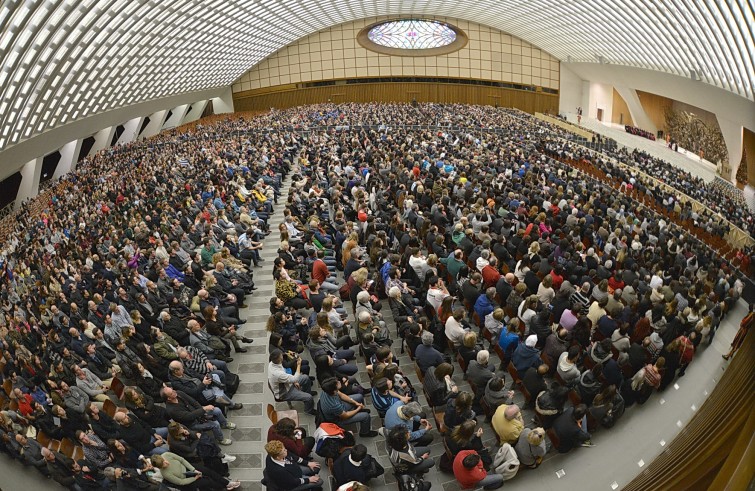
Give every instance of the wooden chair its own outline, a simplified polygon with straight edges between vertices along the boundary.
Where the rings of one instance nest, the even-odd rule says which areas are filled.
[[[461,354],[457,353],[456,356],[456,360],[460,367],[463,373],[466,374],[467,368],[467,363],[466,361]]]
[[[288,418],[292,419],[297,427],[299,426],[299,421],[298,412],[295,410],[276,410],[272,404],[267,404],[267,415],[272,424],[277,424],[278,421],[283,418]]]
[[[559,447],[560,449],[560,440],[557,435],[553,428],[548,428],[550,429],[546,430],[546,434],[554,447],[557,451]]]
[[[513,364],[513,362],[509,362],[508,369],[508,371],[514,382],[516,384],[521,387],[523,385],[521,379],[521,378],[517,370]]]
[[[75,461],[77,461],[84,458],[83,446],[75,445],[73,451],[71,458]]]
[[[480,400],[480,405],[485,415],[488,419],[489,421],[492,419],[494,412],[491,407],[487,401],[483,396]]]
[[[403,346],[404,344],[406,348],[406,352],[407,352],[410,359],[410,360],[414,361],[415,360],[414,353],[409,343],[404,339],[403,341],[402,339]]]
[[[55,451],[60,451],[61,445],[61,441],[55,439],[51,439],[48,445],[48,449]]]
[[[417,362],[415,361],[414,365],[417,377],[421,385],[422,384],[424,383],[424,375],[421,370]]]
[[[568,397],[573,406],[575,407],[582,403],[581,398],[581,397],[577,391],[575,390],[570,390],[568,393]]]
[[[64,455],[68,457],[72,457],[73,455],[75,445],[73,441],[68,438],[63,438],[60,442],[60,447],[59,451]]]
[[[533,396],[526,387],[523,383],[518,385],[519,390],[521,391],[524,397],[527,406],[532,406],[534,405]]]
[[[112,380],[110,387],[115,394],[118,399],[123,400],[123,395],[125,386],[121,380],[116,376]]]
[[[483,327],[482,326],[481,330],[483,338],[487,340],[491,345],[496,344],[496,339],[495,341],[493,335],[487,328]]]
[[[293,408],[292,402],[290,401],[285,401],[275,396],[275,391],[274,393],[273,388],[269,380],[268,380],[267,384],[276,402],[286,402],[289,408]]]
[[[107,399],[103,404],[103,410],[106,414],[112,418],[115,414],[117,411],[117,406],[109,399]]]
[[[41,430],[37,432],[36,439],[40,446],[44,447],[48,447],[51,441],[50,437],[45,434],[45,433]]]
[[[3,389],[5,393],[9,396],[11,395],[13,387],[12,386],[12,382],[10,378],[6,378],[3,382]]]

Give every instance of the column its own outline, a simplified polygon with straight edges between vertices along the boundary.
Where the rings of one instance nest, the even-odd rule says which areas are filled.
[[[72,141],[62,147],[59,151],[61,155],[61,158],[51,179],[55,180],[66,174],[75,170],[79,153],[81,149],[82,141],[83,140],[80,139]]]
[[[28,162],[22,167],[21,172],[22,178],[14,204],[14,209],[18,210],[24,202],[29,198],[35,197],[38,194],[40,178],[42,169],[43,157],[39,157]]]
[[[650,132],[657,134],[658,129],[646,113],[637,94],[636,90],[622,86],[613,86],[626,103],[628,107],[635,126]]]
[[[189,105],[185,104],[172,109],[170,118],[165,121],[162,127],[162,131],[163,130],[174,128],[181,125],[189,107]]]
[[[191,104],[191,108],[185,115],[179,126],[185,124],[198,120],[202,116],[209,101],[207,100],[202,100]]]
[[[718,113],[716,117],[727,148],[728,156],[728,162],[723,162],[721,168],[720,177],[729,181],[735,182],[735,177],[742,157],[743,139],[743,126],[739,123],[723,118]]]
[[[87,156],[91,156],[104,149],[109,147],[116,129],[116,126],[112,126],[110,127],[104,128],[98,132],[94,135],[95,141]]]
[[[744,190],[746,201],[751,211],[755,213],[755,133],[744,127],[743,134],[743,146],[746,153],[747,175],[748,183]]]
[[[229,86],[220,96],[212,99],[214,112],[216,114],[230,113],[234,112],[234,107],[232,93],[232,88]]]
[[[149,116],[149,122],[143,132],[139,136],[140,139],[144,138],[148,138],[157,134],[160,132],[163,126],[167,112],[166,110],[162,110],[154,113]]]
[[[144,117],[137,117],[130,120],[124,124],[124,130],[117,142],[118,145],[123,145],[130,142],[135,140],[138,136],[139,131],[141,127]]]

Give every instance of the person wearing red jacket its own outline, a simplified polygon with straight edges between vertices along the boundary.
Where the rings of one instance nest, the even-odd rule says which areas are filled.
[[[480,455],[474,450],[463,450],[458,453],[454,459],[453,464],[453,473],[463,489],[473,489],[481,486],[485,489],[496,489],[501,487],[504,483],[503,476],[499,474],[488,474],[483,465]]]

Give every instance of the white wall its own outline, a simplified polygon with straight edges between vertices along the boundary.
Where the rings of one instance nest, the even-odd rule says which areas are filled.
[[[568,68],[568,64],[561,62],[560,67],[559,113],[572,113],[576,112],[576,108],[582,106],[584,109],[585,105],[583,99],[583,85],[584,81]]]
[[[724,114],[727,119],[737,122],[750,130],[755,131],[755,102],[749,100],[733,93],[702,82],[696,82],[688,78],[650,70],[607,64],[587,63],[570,63],[567,67],[582,79],[604,84],[630,87],[634,89],[659,95],[683,102],[713,113],[717,115]]]
[[[601,121],[610,123],[612,119],[613,95],[613,85],[600,83],[591,81],[589,88],[589,102],[587,107],[583,107],[583,114],[588,117],[598,120],[598,109],[602,109],[602,114]]]
[[[568,68],[577,76],[590,82],[590,93],[591,105],[593,95],[598,96],[602,91],[595,87],[595,95],[592,88],[595,84],[627,87],[659,95],[694,106],[716,115],[727,143],[730,157],[730,165],[735,175],[741,159],[741,140],[737,142],[737,135],[741,135],[740,126],[755,131],[755,102],[723,89],[688,78],[655,71],[608,64],[580,63],[569,63]]]

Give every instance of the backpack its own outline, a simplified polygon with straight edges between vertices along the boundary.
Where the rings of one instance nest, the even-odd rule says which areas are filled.
[[[431,483],[424,480],[422,477],[410,474],[402,474],[396,473],[395,475],[399,490],[400,491],[430,491],[431,487]]]

